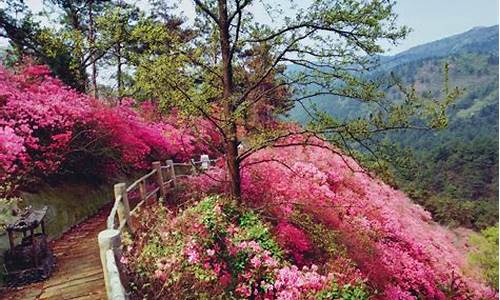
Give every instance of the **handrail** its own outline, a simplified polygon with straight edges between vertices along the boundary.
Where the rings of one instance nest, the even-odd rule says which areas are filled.
[[[117,213],[118,205],[119,201],[122,199],[116,199],[110,213],[107,218],[107,228],[110,229],[114,229],[115,218]],[[121,198],[121,196],[119,197]]]
[[[156,188],[150,192],[151,193],[146,194],[145,199],[149,199],[152,196],[158,193],[160,189],[160,187],[158,187]],[[143,202],[145,201],[140,201]]]
[[[110,282],[110,298],[118,300],[126,298],[126,293],[124,288],[120,280],[120,275],[119,270],[117,266],[115,255],[112,249],[106,250],[106,256],[108,273],[112,279],[114,280]]]
[[[202,155],[199,161],[192,160],[190,163],[175,163],[171,160],[167,160],[164,166],[159,162],[153,162],[151,171],[136,180],[127,186],[125,183],[119,183],[114,185],[115,201],[108,216],[106,221],[107,229],[99,233],[99,245],[101,253],[101,258],[108,299],[128,299],[128,295],[121,281],[120,272],[123,269],[120,262],[121,252],[121,241],[120,236],[123,231],[126,230],[133,234],[134,230],[130,223],[131,216],[135,215],[146,200],[159,195],[156,199],[160,201],[165,201],[167,193],[166,188],[170,187],[171,182],[176,187],[176,179],[181,177],[190,176],[183,174],[176,175],[175,166],[188,166],[192,167],[192,172],[197,173],[199,169],[206,170],[214,163],[223,158],[211,159],[206,155]],[[138,186],[140,200],[131,211],[128,198],[128,193],[134,191]],[[147,191],[147,180],[154,177],[157,185],[154,189]],[[170,170],[170,174],[164,179],[162,170]],[[202,167],[195,168],[199,163]],[[116,223],[116,216],[118,216],[118,223]]]
[[[152,170],[152,171],[141,177],[132,183],[126,190],[128,192],[132,191],[141,181],[144,181],[148,179],[158,171],[155,169]]]

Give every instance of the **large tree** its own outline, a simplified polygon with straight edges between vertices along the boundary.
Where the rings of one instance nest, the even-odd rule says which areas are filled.
[[[97,63],[109,49],[105,48],[99,40],[99,34],[96,30],[95,19],[102,14],[107,6],[113,4],[108,0],[44,0],[45,8],[44,14],[47,18],[47,25],[37,21],[23,0],[8,0],[0,8],[0,35],[9,39],[13,53],[20,61],[25,56],[29,56],[50,67],[54,74],[66,83],[80,91],[92,91],[97,98]],[[90,67],[90,78],[86,72]]]
[[[140,9],[132,5],[120,1],[114,5],[109,5],[101,16],[96,19],[96,30],[99,34],[100,45],[102,49],[108,49],[103,58],[105,67],[116,68],[114,77],[116,80],[116,94],[119,99],[126,95],[125,90],[126,86],[125,82],[128,74],[127,67],[131,67],[131,61],[135,53],[141,52],[141,46],[138,46],[138,41],[134,33],[140,24],[144,16]]]
[[[456,91],[443,90],[438,100],[418,95],[413,88],[405,88],[397,81],[390,83],[400,88],[401,101],[389,101],[384,95],[382,83],[368,79],[366,72],[377,64],[377,55],[384,53],[381,44],[392,45],[407,35],[409,29],[397,25],[393,0],[311,0],[306,3],[241,0],[192,0],[197,12],[193,27],[188,28],[182,19],[170,13],[171,2],[154,0],[150,13],[144,13],[120,2],[100,0],[48,0],[54,7],[62,26],[48,30],[33,22],[29,13],[21,23],[12,17],[22,0],[10,0],[9,9],[0,9],[0,26],[16,48],[41,58],[55,70],[63,68],[57,75],[82,91],[89,82],[97,96],[97,61],[116,62],[118,96],[130,95],[139,98],[156,98],[166,110],[173,107],[186,116],[205,119],[220,132],[223,142],[222,154],[226,157],[231,192],[237,199],[240,195],[240,164],[255,152],[266,147],[290,145],[290,137],[301,136],[301,144],[318,144],[312,141],[319,139],[331,142],[335,148],[350,152],[363,148],[375,158],[378,139],[374,136],[380,132],[410,128],[424,129],[440,127],[446,124],[446,106],[456,97]],[[334,118],[306,105],[309,100],[319,96],[341,97],[365,103],[368,110],[358,114],[358,119]],[[313,121],[310,125],[302,129],[283,126],[272,118],[293,106],[302,105]],[[128,88],[124,87],[124,65],[134,78]],[[87,74],[87,68],[91,68],[90,81]],[[56,63],[64,58],[64,64]],[[244,147],[238,148],[244,140]]]
[[[150,79],[142,78],[146,85],[153,86],[163,104],[176,107],[188,115],[206,118],[219,130],[224,142],[224,153],[227,163],[231,195],[240,198],[240,164],[261,148],[276,146],[287,146],[286,142],[289,137],[297,135],[304,137],[302,144],[307,145],[311,137],[330,141],[338,148],[349,150],[354,144],[372,151],[368,142],[374,142],[373,135],[381,131],[408,128],[427,128],[440,127],[446,123],[445,111],[447,104],[453,100],[456,92],[445,89],[441,95],[442,101],[417,96],[414,90],[401,87],[402,101],[386,102],[380,83],[366,79],[365,72],[375,65],[377,55],[383,52],[382,43],[395,43],[406,36],[409,30],[396,24],[396,15],[393,11],[394,3],[389,0],[314,0],[307,3],[241,0],[193,0],[196,8],[195,37],[188,43],[179,43],[170,56],[154,60],[147,73]],[[241,130],[255,114],[262,102],[274,99],[274,94],[280,89],[291,96],[286,100],[302,106],[304,101],[319,95],[339,96],[372,104],[372,110],[366,117],[349,120],[334,119],[318,111],[308,110],[314,122],[308,128],[291,130],[289,126],[256,127],[250,132]],[[259,12],[259,17],[269,19],[266,23],[259,22],[253,12]],[[243,138],[245,145],[244,150],[237,150]],[[258,65],[252,65],[255,59],[259,61]],[[254,52],[254,59],[249,59]]]

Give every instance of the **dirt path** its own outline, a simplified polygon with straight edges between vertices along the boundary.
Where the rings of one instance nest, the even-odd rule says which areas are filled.
[[[0,295],[0,299],[17,300],[52,299],[56,300],[77,299],[81,300],[86,299],[98,300],[106,298],[102,269],[99,254],[97,239],[98,233],[105,228],[105,221],[110,209],[102,209],[102,210],[94,216],[81,223],[67,232],[60,238],[50,243],[57,259],[56,269],[50,278],[46,281],[32,284],[19,288],[10,290],[5,295]]]

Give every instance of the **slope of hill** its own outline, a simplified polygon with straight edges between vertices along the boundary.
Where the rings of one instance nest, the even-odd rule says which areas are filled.
[[[251,208],[250,212],[237,210],[213,198],[201,200],[205,194],[222,194],[226,187],[224,183],[225,169],[223,161],[202,175],[189,176],[181,181],[187,208],[175,220],[172,216],[156,218],[157,211],[144,215],[144,223],[149,229],[144,239],[135,241],[128,254],[128,261],[134,261],[132,274],[140,272],[148,274],[147,287],[139,292],[152,295],[163,287],[178,293],[175,298],[189,298],[196,290],[183,288],[182,281],[204,288],[208,298],[226,298],[229,293],[246,300],[254,291],[255,299],[368,299],[361,294],[341,295],[328,289],[333,286],[357,288],[373,296],[369,299],[492,299],[498,296],[481,283],[480,272],[467,262],[467,253],[471,250],[465,239],[470,231],[452,230],[433,222],[428,212],[410,201],[407,196],[361,171],[354,159],[336,154],[328,144],[317,141],[319,147],[294,146],[282,148],[270,148],[259,151],[245,162],[242,168],[242,199],[239,207]],[[315,279],[313,285],[310,278],[333,278],[333,285]],[[176,274],[176,280],[168,280],[164,274]],[[137,277],[136,286],[142,286],[146,282]],[[311,270],[314,274],[303,274]]]
[[[421,45],[409,49],[393,56],[388,56],[382,57],[382,68],[389,69],[399,65],[413,61],[432,57],[437,58],[470,52],[479,53],[498,53],[498,41],[499,27],[498,25],[489,27],[476,27],[466,32]]]
[[[438,132],[409,131],[386,136],[403,147],[410,147],[414,153],[413,169],[409,172],[396,174],[398,184],[435,215],[443,214],[443,208],[436,209],[436,201],[450,203],[459,203],[460,209],[451,216],[443,216],[441,221],[455,223],[475,228],[481,228],[495,223],[498,215],[498,147],[498,26],[474,28],[466,32],[416,47],[390,57],[381,57],[380,66],[368,75],[374,78],[383,78],[393,73],[408,85],[414,85],[418,92],[430,91],[439,94],[444,86],[444,64],[449,63],[449,84],[464,89],[463,93],[449,110],[449,127]],[[367,113],[370,109],[366,104],[338,97],[317,97],[311,101],[317,108],[330,114],[339,119],[350,119]],[[301,107],[295,107],[290,113],[289,117],[302,123],[307,123],[308,117]],[[387,98],[397,101],[400,94],[395,90],[387,90]],[[457,215],[465,215],[470,214],[469,218],[456,220]]]

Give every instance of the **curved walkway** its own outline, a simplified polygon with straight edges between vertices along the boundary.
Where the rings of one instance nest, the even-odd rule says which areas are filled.
[[[50,243],[57,260],[56,267],[51,277],[45,281],[28,285],[8,291],[6,295],[0,295],[0,299],[17,300],[31,300],[46,299],[60,300],[75,299],[82,300],[86,299],[93,300],[106,299],[106,295],[97,239],[98,233],[105,228],[105,221],[109,211],[109,207],[100,210],[97,214],[74,227],[68,231],[60,238]]]

